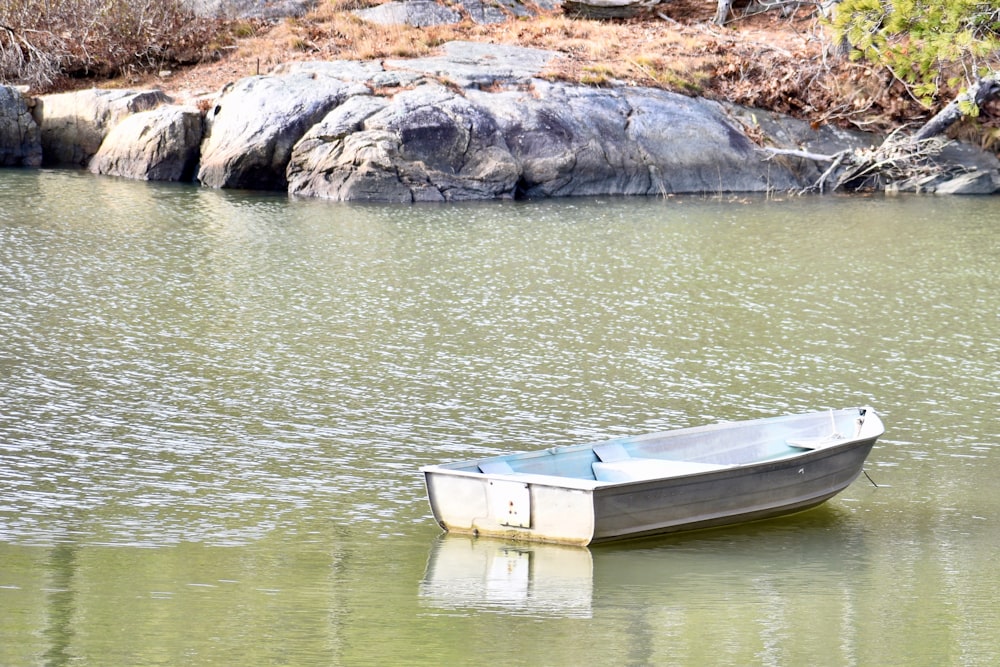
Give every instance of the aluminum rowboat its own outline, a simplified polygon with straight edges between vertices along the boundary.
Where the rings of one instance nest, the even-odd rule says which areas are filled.
[[[862,407],[715,424],[476,460],[421,467],[434,519],[448,532],[580,545],[758,520],[798,512],[818,505],[853,483],[884,427],[873,408]]]

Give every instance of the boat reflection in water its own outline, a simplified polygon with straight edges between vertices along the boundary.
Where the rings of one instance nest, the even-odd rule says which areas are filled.
[[[517,614],[585,618],[591,617],[593,578],[592,554],[588,548],[545,544],[516,544],[492,539],[442,535],[436,540],[431,550],[426,573],[419,590],[420,597],[427,604],[437,608],[455,610],[473,609]]]
[[[434,541],[419,592],[422,605],[438,609],[550,617],[590,618],[597,610],[670,608],[698,625],[745,614],[748,619],[757,619],[760,609],[820,592],[839,609],[830,622],[844,622],[844,608],[833,600],[850,601],[859,595],[868,561],[864,518],[842,503],[835,506],[824,506],[799,515],[724,528],[587,547],[528,542],[516,543],[493,538],[443,534]],[[858,493],[876,493],[878,489],[871,487]]]

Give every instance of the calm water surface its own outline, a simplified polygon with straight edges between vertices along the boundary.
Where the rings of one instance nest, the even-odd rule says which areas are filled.
[[[64,172],[0,171],[0,665],[361,665],[457,664],[1000,665],[1000,316],[1000,198],[584,200],[439,206],[362,206],[117,181]],[[586,550],[442,537],[430,517],[417,467],[423,464],[723,420],[862,404],[876,406],[888,428],[866,465],[869,476],[817,510],[782,520]]]

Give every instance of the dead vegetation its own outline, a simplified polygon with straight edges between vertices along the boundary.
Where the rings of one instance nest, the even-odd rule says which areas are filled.
[[[80,81],[90,83],[111,77],[134,76],[144,72],[157,71],[166,63],[177,65],[193,65],[221,56],[224,49],[241,36],[234,23],[194,18],[178,0],[4,0],[0,5],[0,82],[27,85],[38,93],[73,87]]]

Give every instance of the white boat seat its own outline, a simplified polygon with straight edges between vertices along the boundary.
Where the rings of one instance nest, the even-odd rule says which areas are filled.
[[[630,459],[607,462],[602,461],[593,463],[592,467],[597,480],[607,482],[628,482],[687,475],[730,467],[726,465],[707,463],[658,459],[628,458]]]

